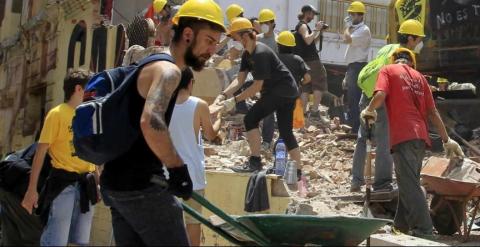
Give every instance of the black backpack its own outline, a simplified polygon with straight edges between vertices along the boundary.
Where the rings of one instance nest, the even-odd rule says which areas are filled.
[[[0,185],[3,189],[16,195],[22,199],[28,187],[32,163],[37,147],[37,143],[34,143],[26,148],[9,154],[0,162]],[[50,171],[51,165],[51,157],[47,154],[39,177],[37,189],[40,192]]]

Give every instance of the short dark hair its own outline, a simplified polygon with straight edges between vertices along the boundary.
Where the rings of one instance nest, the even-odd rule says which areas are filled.
[[[248,35],[251,39],[256,40],[256,37],[254,29],[246,29],[248,30],[241,31],[240,30],[238,34],[241,38],[244,34],[248,34]]]
[[[399,32],[398,37],[398,39],[399,43],[404,45],[408,43],[408,37],[412,37],[413,39],[417,39],[419,36],[408,34],[400,34]]]
[[[64,100],[67,101],[71,98],[75,91],[75,87],[78,85],[84,88],[87,83],[91,78],[93,74],[93,73],[87,70],[81,69],[69,69],[65,78],[64,79],[64,83],[63,87],[64,93]]]
[[[191,82],[192,82],[193,78],[193,73],[190,67],[186,67],[183,71],[182,69],[180,84],[179,82],[178,89],[178,90],[185,89],[187,89]]]
[[[287,46],[282,45],[277,43],[279,54],[289,53],[293,53],[293,47]]]
[[[174,43],[178,43],[181,39],[183,31],[186,27],[190,27],[195,33],[196,34],[197,33],[199,29],[207,27],[211,29],[216,31],[223,32],[225,31],[223,27],[218,24],[212,23],[212,22],[196,18],[188,17],[180,17],[178,25],[174,25],[172,28],[174,31],[174,35],[172,39],[173,44]]]
[[[258,18],[256,17],[250,17],[249,20],[250,21],[252,25],[254,25],[255,21],[258,21]]]

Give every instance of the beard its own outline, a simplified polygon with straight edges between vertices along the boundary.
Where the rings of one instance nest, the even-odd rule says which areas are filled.
[[[197,55],[196,56],[193,52],[194,47],[195,49],[196,43],[196,38],[195,38],[190,46],[187,48],[185,53],[184,58],[186,65],[190,66],[194,71],[201,71],[205,66],[205,64],[210,57],[209,53]]]

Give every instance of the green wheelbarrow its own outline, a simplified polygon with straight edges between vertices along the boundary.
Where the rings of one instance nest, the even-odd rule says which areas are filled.
[[[194,192],[191,198],[206,208],[225,222],[219,225],[214,224],[187,205],[182,203],[184,211],[189,214],[203,224],[235,245],[258,245],[262,246],[273,245],[310,245],[333,246],[357,246],[366,239],[373,233],[388,223],[392,220],[357,217],[335,216],[325,217],[294,215],[266,214],[261,214],[241,216],[230,216],[212,204],[202,196]]]

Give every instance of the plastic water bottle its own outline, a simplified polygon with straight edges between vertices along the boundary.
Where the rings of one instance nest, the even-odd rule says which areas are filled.
[[[285,168],[287,161],[287,152],[285,144],[282,139],[279,139],[275,147],[275,174],[282,176],[283,176],[285,172]]]

